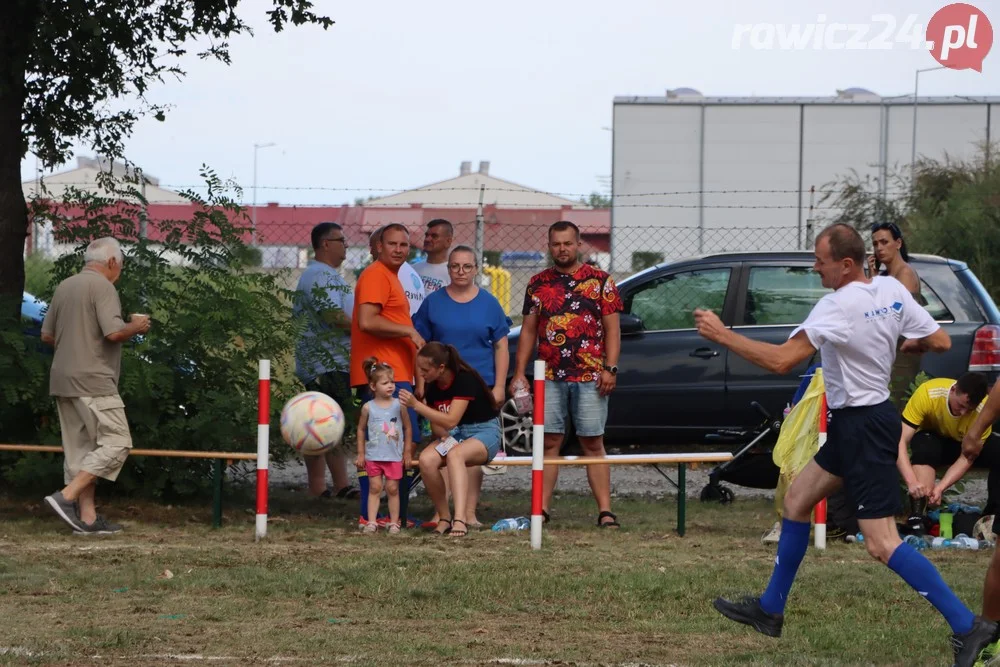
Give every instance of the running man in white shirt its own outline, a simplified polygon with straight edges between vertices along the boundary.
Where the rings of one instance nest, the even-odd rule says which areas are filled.
[[[794,480],[784,499],[784,517],[773,574],[763,595],[734,601],[717,598],[713,606],[726,617],[777,638],[781,633],[785,604],[799,566],[808,547],[811,512],[817,503],[844,485],[857,506],[859,524],[869,554],[886,564],[941,612],[953,630],[951,639],[957,667],[972,667],[982,649],[992,641],[997,629],[996,623],[974,615],[947,586],[934,566],[918,551],[900,540],[893,516],[902,509],[896,463],[901,424],[899,413],[889,400],[889,378],[899,336],[907,337],[902,352],[942,352],[950,349],[950,338],[900,282],[890,277],[865,278],[865,248],[860,235],[849,225],[837,224],[827,228],[816,238],[814,270],[820,274],[823,286],[836,291],[823,297],[785,343],[776,345],[751,340],[726,327],[713,311],[695,310],[695,323],[700,334],[759,366],[776,373],[788,373],[820,349],[830,415],[827,442]]]

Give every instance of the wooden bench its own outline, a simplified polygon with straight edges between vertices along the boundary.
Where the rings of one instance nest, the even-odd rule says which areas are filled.
[[[131,449],[129,456],[142,456],[178,458],[213,459],[215,463],[213,469],[213,500],[212,523],[213,527],[218,528],[222,526],[222,504],[224,473],[224,462],[240,460],[257,460],[257,454],[244,452],[216,452],[168,450]],[[63,448],[59,446],[29,445],[12,444],[0,444],[0,451],[40,452],[45,453],[63,453]]]
[[[686,472],[689,465],[695,467],[704,463],[723,463],[731,460],[734,456],[729,452],[713,452],[707,453],[641,454],[611,455],[604,457],[567,456],[543,459],[543,465],[573,466],[590,465],[652,465],[660,474],[677,488],[678,506],[677,511],[677,531],[680,536],[684,536],[686,529]],[[490,465],[503,466],[532,466],[532,456],[512,456],[493,460]],[[677,465],[678,473],[676,482],[660,469],[659,465]],[[408,499],[408,491],[401,494],[404,502]],[[411,461],[412,468],[417,468],[419,462]]]

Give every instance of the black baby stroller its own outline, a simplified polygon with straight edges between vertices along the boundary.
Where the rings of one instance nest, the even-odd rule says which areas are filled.
[[[782,425],[783,418],[774,418],[758,402],[751,402],[751,406],[761,415],[762,421],[752,428],[738,430],[721,430],[708,437],[715,442],[736,442],[740,447],[731,460],[716,467],[709,474],[709,483],[703,488],[700,496],[702,501],[718,501],[724,504],[732,502],[734,495],[731,489],[722,485],[723,481],[736,485],[760,489],[776,489],[781,469],[773,462],[772,452]],[[805,393],[820,363],[812,364],[802,378],[800,384],[792,400],[792,405],[796,405]]]
[[[729,443],[734,442],[740,443],[740,449],[735,452],[732,459],[715,467],[709,474],[709,482],[701,491],[700,497],[701,501],[716,501],[727,504],[733,501],[735,495],[731,489],[721,484],[723,481],[750,488],[773,489],[777,486],[780,470],[772,460],[772,451],[783,420],[774,418],[755,400],[751,405],[762,417],[762,421],[751,428],[721,430],[708,436],[709,441]]]

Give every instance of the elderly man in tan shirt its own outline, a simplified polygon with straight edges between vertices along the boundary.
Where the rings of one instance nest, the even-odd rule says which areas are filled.
[[[97,535],[121,532],[121,527],[96,514],[95,485],[97,478],[115,481],[132,445],[123,403],[118,393],[122,343],[150,329],[149,315],[132,315],[128,323],[123,321],[118,294],[114,286],[122,272],[123,254],[117,239],[106,237],[91,242],[85,252],[85,266],[78,274],[62,281],[56,289],[43,321],[41,339],[55,349],[50,375],[50,394],[56,398],[63,446],[65,488],[44,498],[52,510],[78,534]]]

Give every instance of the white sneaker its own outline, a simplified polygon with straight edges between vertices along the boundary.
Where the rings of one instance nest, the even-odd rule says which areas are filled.
[[[763,534],[761,539],[762,543],[767,544],[777,543],[779,541],[781,532],[781,522],[775,522],[771,529]]]

